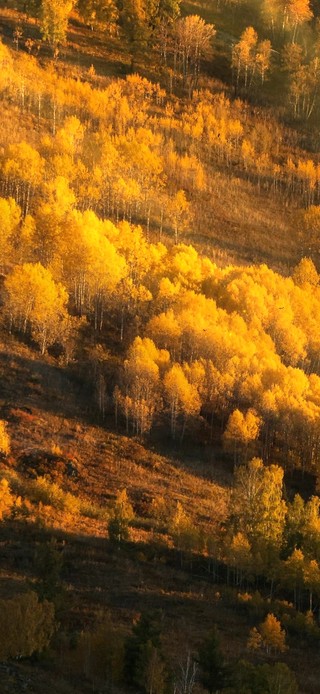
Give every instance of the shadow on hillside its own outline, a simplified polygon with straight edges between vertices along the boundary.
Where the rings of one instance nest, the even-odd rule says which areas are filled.
[[[176,442],[172,440],[168,431],[167,420],[164,416],[147,439],[139,440],[134,435],[126,434],[125,422],[121,420],[118,427],[115,426],[114,415],[110,411],[102,421],[93,400],[91,388],[87,380],[76,374],[70,369],[46,361],[35,353],[35,356],[17,353],[21,345],[8,341],[7,350],[0,351],[0,371],[2,372],[0,394],[4,416],[10,418],[12,409],[25,410],[27,420],[28,414],[31,418],[40,412],[50,415],[64,417],[81,424],[98,427],[121,438],[119,453],[143,466],[153,465],[149,460],[153,453],[164,456],[167,462],[178,470],[183,470],[190,474],[227,485],[233,468],[233,461],[223,455],[219,443],[221,431],[213,431],[212,441],[204,442],[208,437],[208,426],[204,420],[197,421],[187,432],[182,443],[178,435]],[[22,343],[21,352],[26,349]],[[148,448],[151,452],[148,458]]]
[[[29,588],[37,577],[35,571],[35,558],[40,546],[54,540],[62,555],[63,565],[61,577],[79,612],[79,620],[88,618],[88,610],[95,610],[102,607],[120,609],[124,614],[127,612],[160,609],[167,613],[184,605],[194,609],[197,604],[206,602],[205,587],[220,581],[225,583],[225,569],[222,564],[214,576],[209,570],[210,564],[206,558],[195,555],[183,558],[178,550],[150,543],[126,543],[119,548],[103,537],[89,536],[57,530],[46,529],[24,522],[16,521],[0,525],[0,551],[1,563],[6,575],[0,579],[0,595],[6,599]]]
[[[106,33],[96,30],[92,32],[90,28],[72,19],[69,24],[68,39],[68,43],[62,50],[62,60],[67,62],[68,64],[83,68],[90,68],[92,64],[97,74],[104,77],[122,77],[131,71],[130,64],[130,57],[122,46],[120,40],[111,37]]]
[[[71,372],[64,368],[46,362],[36,357],[32,358],[10,352],[10,345],[8,345],[8,352],[0,351],[0,368],[2,372],[0,395],[6,406],[12,406],[22,408],[34,407],[53,414],[63,415],[72,418],[81,416],[81,406],[85,401],[87,389]]]

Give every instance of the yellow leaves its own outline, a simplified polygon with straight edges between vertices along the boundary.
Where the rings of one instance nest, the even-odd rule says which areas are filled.
[[[13,198],[9,197],[8,199],[0,198],[0,231],[1,237],[3,241],[8,239],[20,222],[21,218],[21,210]]]
[[[210,55],[212,48],[212,40],[216,33],[214,25],[208,24],[201,18],[197,15],[189,15],[176,22],[174,26],[175,36],[179,51],[182,59],[184,81],[189,75],[190,68],[196,81],[199,73],[200,63],[201,58]]]
[[[165,305],[169,305],[177,299],[180,293],[181,287],[180,282],[172,282],[168,277],[164,277],[160,279],[159,285],[158,298],[160,303]]]
[[[172,215],[175,240],[176,244],[178,241],[178,232],[182,231],[182,229],[185,229],[189,221],[190,215],[190,205],[183,190],[179,190],[171,200],[169,206],[171,216]]]
[[[169,362],[169,354],[167,350],[157,348],[154,343],[150,338],[143,338],[137,337],[130,348],[128,355],[128,360],[126,361],[127,367],[131,368],[133,367],[138,369],[138,371],[143,368],[147,370],[151,375],[157,379],[159,375],[159,367],[161,367]]]
[[[76,201],[75,194],[70,188],[68,178],[59,174],[51,181],[44,184],[43,189],[45,200],[44,207],[40,204],[39,209],[38,207],[40,217],[43,208],[45,214],[55,215],[54,217],[61,220],[73,207]]]
[[[134,341],[128,352],[128,357],[124,363],[124,393],[118,389],[114,396],[124,412],[128,424],[129,418],[131,418],[137,434],[143,434],[149,431],[159,395],[160,374],[169,361],[169,353],[165,350],[159,350],[151,339],[137,337]]]
[[[233,46],[232,55],[232,67],[236,70],[237,78],[237,87],[241,76],[243,79],[244,88],[250,87],[256,74],[260,76],[262,84],[264,82],[267,72],[270,68],[271,50],[271,43],[268,39],[258,42],[258,34],[252,26],[246,28],[242,34],[238,43]]]
[[[118,235],[113,225],[103,222],[91,211],[84,212],[83,214],[78,211],[73,211],[69,218],[66,232],[61,240],[62,247],[60,251],[64,262],[63,272],[65,281],[70,290],[74,290],[74,285],[81,293],[83,289],[81,302],[94,297],[110,296],[115,290],[119,283],[127,277],[127,268],[126,261],[118,251],[114,244],[106,237],[110,235],[116,242]]]
[[[128,205],[129,210],[133,202],[138,202],[141,197],[141,189],[139,183],[133,178],[125,178],[119,177],[113,184],[113,191],[115,196],[122,208],[125,213]]]
[[[256,66],[261,77],[262,83],[264,80],[266,71],[269,69],[270,65],[271,52],[272,48],[270,40],[263,40],[258,44],[255,58]]]
[[[0,520],[3,520],[3,518],[10,514],[10,513],[15,501],[15,497],[12,494],[7,480],[3,478],[0,482]]]
[[[309,258],[304,257],[294,269],[292,275],[293,280],[295,284],[301,287],[304,287],[309,284],[316,288],[319,284],[320,278],[313,261]]]
[[[11,54],[8,48],[3,44],[2,39],[0,42],[0,66],[4,69],[8,68],[7,67],[7,66],[11,66],[12,61],[11,56]]]
[[[192,246],[188,246],[184,244],[180,244],[175,247],[171,256],[171,271],[173,274],[175,282],[179,283],[183,286],[187,286],[192,287],[200,282],[202,278],[201,263],[197,251]]]
[[[164,378],[164,387],[166,395],[171,407],[176,413],[181,410],[183,412],[187,415],[190,415],[198,413],[200,409],[201,403],[197,388],[187,380],[183,368],[176,362],[167,373]]]
[[[91,292],[105,291],[110,294],[114,292],[120,281],[126,277],[126,262],[117,251],[113,244],[100,232],[98,238],[88,239],[92,244],[92,251],[91,255],[92,261],[88,267],[88,281]]]
[[[255,626],[250,631],[249,637],[247,643],[247,648],[250,650],[255,651],[260,649],[262,645],[262,637],[260,633]]]
[[[58,129],[56,135],[54,143],[57,148],[64,152],[68,153],[73,156],[81,144],[84,138],[85,128],[78,118],[74,116],[71,116],[66,119],[62,128]]]
[[[62,321],[66,316],[66,305],[68,297],[67,292],[61,284],[55,283],[50,272],[39,263],[35,264],[27,263],[21,266],[17,266],[10,275],[6,278],[5,285],[7,296],[5,304],[5,311],[11,323],[24,332],[30,327],[32,336],[38,343],[43,354],[48,344],[52,344],[59,336]]]
[[[299,25],[309,21],[312,19],[313,15],[310,5],[310,0],[289,0],[288,5],[288,14],[290,22],[294,25]]]
[[[0,420],[0,454],[7,455],[9,455],[8,454],[10,450],[10,437],[7,431],[7,425],[5,421]]]
[[[10,262],[13,249],[13,243],[16,239],[15,238],[21,219],[21,210],[13,198],[3,199],[5,198],[0,198],[0,265],[4,266]]]
[[[204,190],[206,185],[206,174],[203,166],[200,160],[195,156],[186,155],[180,156],[175,150],[170,149],[166,157],[166,164],[172,176],[173,173],[177,183],[182,189],[193,190]]]
[[[0,606],[2,616],[0,630],[0,657],[2,661],[12,658],[30,657],[35,652],[39,653],[45,649],[48,645],[56,628],[55,617],[55,609],[53,603],[46,600],[40,602],[37,593],[29,590],[16,595],[10,599],[1,599]]]
[[[148,185],[150,188],[150,183],[156,181],[163,171],[163,162],[158,150],[161,140],[158,136],[153,134],[152,131],[145,128],[139,128],[135,131],[132,127],[125,135],[119,138],[117,142],[120,154],[124,160],[126,168],[129,174],[133,175],[140,184],[146,184],[148,178]]]
[[[262,647],[268,652],[281,653],[288,649],[285,643],[286,636],[284,629],[281,628],[281,624],[277,618],[271,613],[269,613],[264,622],[259,625],[258,629],[254,627],[250,632],[249,641],[248,639],[247,647],[252,650],[256,650]]]
[[[254,28],[250,26],[245,29],[241,35],[240,40],[237,44],[234,45],[232,53],[232,66],[236,68],[240,71],[240,69],[248,70],[249,67],[254,58],[254,50],[256,46],[258,39],[258,35]]]
[[[292,553],[284,563],[284,569],[283,582],[290,587],[293,587],[295,591],[295,589],[302,586],[303,578],[303,574],[305,559],[303,552],[299,549],[295,549]]]
[[[255,160],[255,151],[253,146],[249,140],[245,139],[242,141],[241,150],[241,155],[246,169],[253,165],[253,164]]]
[[[260,458],[253,458],[250,462],[237,468],[235,473],[234,488],[232,496],[231,512],[235,528],[245,533],[255,550],[261,551],[266,547],[279,547],[282,540],[286,509],[285,503],[282,499],[282,490],[283,470],[278,466],[265,467]]]
[[[309,590],[318,592],[320,589],[320,567],[318,561],[314,560],[307,561],[304,567],[303,572],[304,583]]]
[[[249,568],[250,562],[252,561],[251,552],[251,546],[246,536],[242,532],[238,532],[232,537],[230,545],[228,549],[228,560],[232,565],[237,567],[243,570],[244,569]]]
[[[122,489],[124,490],[118,492],[116,498],[114,506],[114,512],[115,516],[119,516],[128,523],[132,521],[134,517],[134,513],[133,508],[128,496],[126,489]]]
[[[315,187],[317,180],[317,170],[313,161],[309,159],[304,161],[299,159],[297,164],[296,173],[299,178],[307,182],[311,190]]]
[[[244,415],[240,410],[236,409],[229,417],[226,429],[224,433],[224,441],[232,441],[242,443],[246,445],[250,442],[255,440],[258,436],[261,424],[261,419],[253,409],[249,409]]]
[[[68,22],[68,18],[73,6],[75,0],[43,0],[41,7],[41,31],[44,39],[49,41],[50,45],[54,48],[61,43],[65,43]]]
[[[39,185],[43,179],[44,161],[36,150],[26,142],[21,142],[19,143],[9,145],[5,153],[2,167],[4,175],[9,178],[22,181],[34,185]]]

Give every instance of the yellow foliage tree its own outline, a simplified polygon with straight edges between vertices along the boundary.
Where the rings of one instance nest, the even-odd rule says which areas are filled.
[[[9,515],[13,506],[16,498],[12,495],[9,484],[7,480],[3,478],[0,483],[0,520]]]
[[[266,618],[264,622],[260,625],[259,629],[262,637],[262,646],[266,649],[267,653],[272,652],[279,653],[277,652],[283,653],[287,648],[285,642],[285,638],[286,638],[284,629],[281,628],[281,624],[279,620],[271,613],[269,613]]]
[[[5,280],[6,297],[5,306],[5,311],[9,324],[10,329],[15,328],[24,333],[29,329],[32,337],[39,345],[41,353],[44,354],[48,346],[59,340],[60,332],[67,315],[66,303],[68,298],[66,290],[61,284],[55,283],[49,270],[45,269],[40,263],[35,264],[27,263],[21,266],[17,266]]]
[[[10,439],[9,435],[7,431],[7,425],[5,421],[0,420],[0,453],[6,455],[9,453],[10,449]]]
[[[45,40],[47,40],[54,50],[59,44],[65,43],[68,24],[68,19],[71,11],[74,4],[74,0],[42,0],[41,7],[41,31]]]
[[[254,409],[250,409],[244,414],[236,408],[229,417],[223,437],[224,442],[227,446],[230,445],[234,448],[235,456],[237,452],[237,448],[239,445],[246,450],[247,450],[249,444],[258,438],[261,425],[261,418]]]
[[[281,628],[281,624],[273,614],[269,612],[264,622],[260,624],[258,628],[254,627],[250,632],[247,647],[251,650],[257,650],[261,648],[265,649],[267,653],[283,653],[287,648],[285,641],[286,636],[284,629]]]
[[[128,357],[124,365],[124,394],[118,391],[116,397],[126,416],[128,428],[129,419],[131,419],[135,431],[138,435],[142,435],[149,431],[151,426],[154,413],[159,403],[160,391],[160,371],[169,361],[169,353],[165,350],[157,349],[154,343],[151,339],[137,337],[130,348],[128,353]]]
[[[273,465],[265,467],[260,459],[254,458],[248,463],[237,468],[235,475],[234,487],[231,502],[231,512],[235,527],[246,535],[253,547],[254,551],[263,552],[268,549],[280,550],[284,526],[286,505],[282,498],[282,489],[283,471],[280,467]]]
[[[170,407],[171,415],[171,434],[174,439],[176,434],[177,421],[179,414],[184,414],[184,422],[181,436],[183,437],[188,416],[198,414],[200,410],[201,402],[199,394],[196,386],[190,383],[187,378],[182,367],[176,362],[165,375],[163,383],[167,401]]]
[[[15,239],[21,218],[21,210],[13,198],[3,199],[5,198],[0,198],[0,268],[6,269],[4,268],[9,265],[12,258],[13,250]]]

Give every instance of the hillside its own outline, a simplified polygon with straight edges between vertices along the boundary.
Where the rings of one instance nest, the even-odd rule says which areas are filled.
[[[228,694],[316,694],[319,685],[320,511],[319,234],[320,230],[319,97],[319,14],[314,2],[291,0],[288,12],[280,0],[205,3],[42,0],[0,2],[0,86],[2,118],[0,128],[0,598],[3,617],[0,627],[0,693],[95,693],[199,694],[216,691]]]

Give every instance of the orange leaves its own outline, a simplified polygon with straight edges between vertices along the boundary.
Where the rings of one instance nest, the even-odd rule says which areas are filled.
[[[0,522],[4,518],[9,515],[13,507],[15,502],[15,498],[10,489],[8,481],[4,477],[0,482]]]
[[[262,647],[265,648],[266,652],[283,653],[287,648],[285,642],[286,637],[285,632],[281,627],[281,624],[277,618],[271,613],[269,613],[264,622],[259,625],[258,629],[254,627],[251,631],[248,642],[247,647],[252,650],[256,650]]]
[[[6,455],[9,453],[10,449],[10,437],[7,431],[7,427],[6,422],[0,420],[0,454],[2,454]]]
[[[288,5],[288,12],[289,20],[293,25],[295,27],[311,20],[313,15],[310,5],[310,0],[289,0]]]

